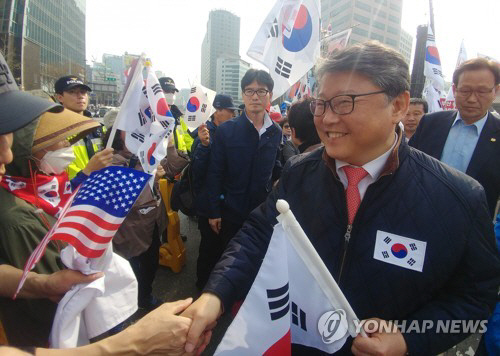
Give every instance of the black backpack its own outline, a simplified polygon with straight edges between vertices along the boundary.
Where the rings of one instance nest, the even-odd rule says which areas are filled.
[[[184,215],[191,216],[196,216],[196,210],[194,206],[195,196],[193,186],[193,179],[192,175],[191,162],[182,170],[181,177],[177,182],[175,182],[172,190],[171,199],[171,206],[174,211],[181,211]]]

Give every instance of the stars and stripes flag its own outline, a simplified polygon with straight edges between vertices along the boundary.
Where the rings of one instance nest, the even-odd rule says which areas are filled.
[[[297,221],[285,201],[279,200],[276,206],[281,213],[277,218],[279,222],[275,227],[264,259],[252,286],[236,316],[215,352],[216,356],[233,355],[291,355],[291,343],[308,346],[329,353],[334,353],[342,347],[349,336],[355,337],[358,333],[354,322],[357,318],[350,305]]]
[[[313,67],[320,53],[321,7],[319,0],[277,0],[274,6],[262,24],[247,52],[248,56],[258,61],[267,67],[274,82],[273,97],[279,97],[284,93]]]
[[[29,258],[25,266],[23,275],[16,293],[21,289],[28,273],[42,257],[49,242],[53,240],[60,240],[69,243],[82,255],[88,258],[98,258],[104,254],[112,239],[134,203],[151,177],[150,174],[124,167],[112,166],[93,172],[90,176],[71,197],[55,224]]]

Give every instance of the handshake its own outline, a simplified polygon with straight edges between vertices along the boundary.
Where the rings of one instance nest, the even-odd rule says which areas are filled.
[[[200,355],[211,340],[212,330],[216,325],[216,320],[220,316],[222,308],[219,298],[211,294],[205,293],[195,302],[190,298],[170,303],[165,303],[122,332],[103,341],[111,342],[111,355],[116,352],[121,355],[124,348],[128,348],[129,354],[152,355]]]

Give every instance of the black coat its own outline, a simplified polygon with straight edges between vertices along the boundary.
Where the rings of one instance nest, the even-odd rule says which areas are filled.
[[[210,161],[206,181],[206,187],[208,195],[209,218],[224,218],[236,224],[241,224],[252,210],[265,200],[272,187],[272,183],[281,175],[280,149],[282,138],[282,132],[280,127],[274,122],[259,138],[259,134],[244,112],[241,116],[230,120],[217,127],[215,138],[211,144]]]
[[[490,215],[493,218],[497,202],[500,197],[500,119],[493,114],[489,113],[485,124],[481,133],[467,169],[466,174],[474,178],[484,187],[486,194]],[[423,116],[415,133],[408,144],[439,160],[441,158],[445,143],[452,125],[457,115],[457,111],[442,111]]]
[[[375,317],[387,320],[487,320],[495,304],[497,288],[500,282],[500,264],[483,188],[476,181],[402,142],[398,150],[394,151],[382,175],[368,187],[354,221],[349,244],[345,243],[344,236],[348,222],[344,188],[334,170],[328,166],[324,148],[317,149],[309,154],[293,157],[285,167],[277,187],[264,203],[252,212],[240,231],[232,239],[210,277],[205,290],[219,296],[228,311],[233,301],[244,298],[257,274],[267,249],[276,219],[277,212],[275,207],[277,199],[285,199],[327,268],[336,280],[359,319]],[[373,257],[377,230],[427,242],[422,273],[379,261]],[[410,355],[430,355],[445,351],[465,338],[465,334],[443,334],[432,329],[423,334],[409,333],[404,335]],[[294,354],[314,355],[314,350],[294,349]],[[348,341],[338,354],[349,354],[352,339]],[[345,262],[341,263],[344,247],[346,252]],[[311,304],[316,299],[311,294]]]

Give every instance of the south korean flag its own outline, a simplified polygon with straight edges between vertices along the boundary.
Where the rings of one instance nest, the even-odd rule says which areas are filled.
[[[398,266],[420,272],[422,272],[424,264],[426,248],[426,242],[417,240],[378,230],[377,232],[374,253],[373,257],[378,260]]]
[[[274,81],[273,97],[279,97],[284,93],[313,67],[320,53],[320,22],[321,6],[319,0],[277,0],[274,6],[262,24],[247,52],[248,56],[264,64],[269,70],[270,74]]]
[[[194,130],[201,124],[207,121],[210,116],[215,110],[212,105],[213,102],[216,95],[216,92],[205,87],[199,84],[195,84],[190,91],[190,96],[187,102],[186,107],[186,112],[184,116],[187,125],[190,130]]]

